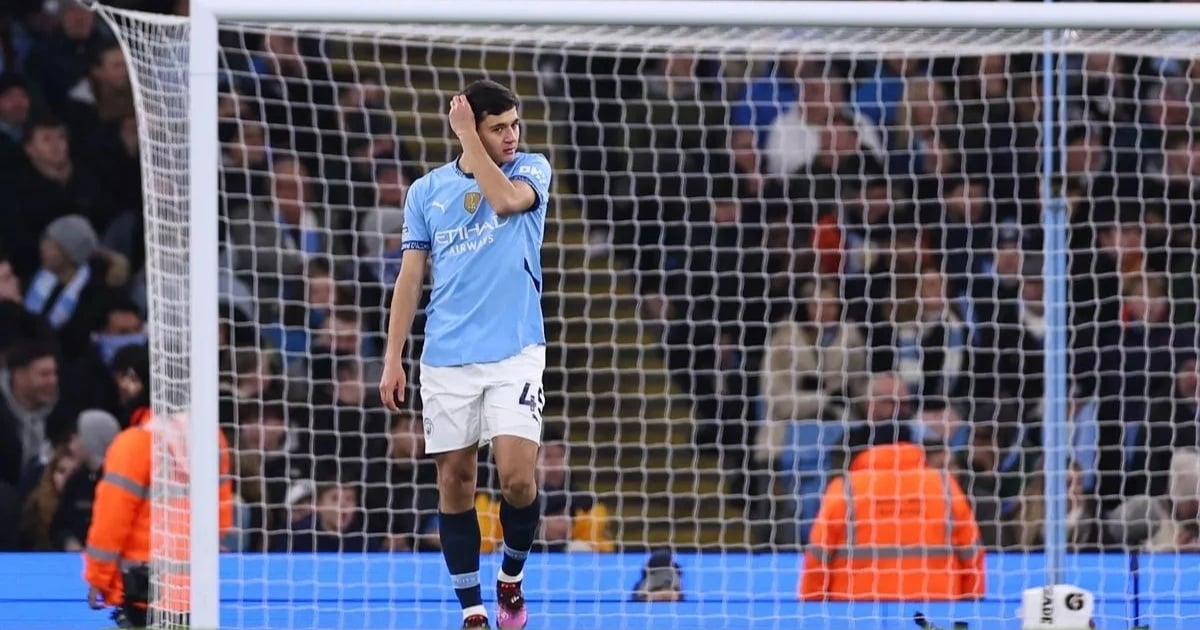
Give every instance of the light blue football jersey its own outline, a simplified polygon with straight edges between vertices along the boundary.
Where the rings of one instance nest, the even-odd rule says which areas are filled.
[[[544,233],[552,171],[546,158],[542,154],[520,153],[500,169],[509,179],[527,182],[537,193],[535,205],[530,211],[499,218],[483,196],[473,176],[460,170],[457,160],[437,168],[416,181],[407,193],[402,248],[429,250],[432,263],[432,295],[428,306],[422,362],[437,367],[496,362],[516,355],[527,346],[545,344],[544,320],[541,305],[542,273],[540,257]]]

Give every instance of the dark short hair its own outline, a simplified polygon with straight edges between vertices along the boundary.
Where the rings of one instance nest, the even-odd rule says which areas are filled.
[[[43,112],[29,119],[26,123],[24,130],[24,142],[27,143],[31,142],[37,130],[42,129],[61,129],[65,130],[67,126],[62,120],[50,114]]]
[[[332,266],[331,262],[327,257],[321,256],[314,256],[308,260],[306,275],[332,275]]]
[[[502,114],[519,106],[519,101],[513,92],[501,84],[494,81],[485,79],[476,81],[468,85],[462,92],[467,99],[473,110],[477,124],[488,116]]]
[[[57,352],[56,346],[47,340],[37,339],[15,341],[6,354],[7,365],[10,370],[25,368],[36,361],[48,357],[56,358]]]
[[[15,73],[9,72],[10,73],[0,74],[0,97],[13,89],[18,89],[25,90],[28,95],[26,83],[23,77]]]
[[[143,314],[141,308],[126,294],[118,292],[114,292],[107,297],[108,303],[105,310],[106,325],[107,319],[113,313],[135,313],[139,318],[143,318]]]

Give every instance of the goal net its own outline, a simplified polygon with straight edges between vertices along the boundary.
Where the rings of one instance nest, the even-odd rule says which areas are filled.
[[[1188,553],[1199,546],[1196,182],[1200,174],[1194,32],[978,29],[494,26],[336,23],[219,23],[219,188],[219,252],[210,269],[219,279],[220,322],[189,319],[188,21],[100,7],[123,43],[138,96],[157,413],[189,411],[190,352],[220,352],[220,418],[192,417],[224,431],[231,448],[236,524],[221,536],[221,628],[450,628],[460,624],[460,611],[438,547],[436,475],[422,449],[425,427],[415,387],[409,413],[389,415],[376,400],[388,300],[397,271],[406,191],[416,178],[457,155],[446,114],[450,97],[475,78],[508,84],[521,99],[522,144],[547,156],[556,171],[543,251],[547,351],[545,437],[538,472],[545,512],[525,584],[534,628],[907,628],[918,613],[939,627],[1034,628],[1046,612],[1025,591],[1057,583],[1087,592],[1086,601],[1048,592],[1049,607],[1092,617],[1099,628],[1189,628],[1200,622],[1200,591]],[[156,593],[189,586],[170,577],[187,555],[187,508],[166,499],[189,486],[165,440],[156,474]],[[478,500],[485,602],[499,564],[498,484],[485,449]],[[219,326],[219,348],[189,348],[188,329]],[[404,363],[419,384],[420,315]]]

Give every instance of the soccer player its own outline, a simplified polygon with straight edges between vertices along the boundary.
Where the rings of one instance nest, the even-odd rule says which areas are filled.
[[[543,155],[518,152],[521,127],[517,99],[510,90],[492,81],[474,82],[450,101],[449,123],[461,146],[461,156],[418,179],[407,194],[402,232],[403,255],[392,301],[384,371],[380,385],[381,399],[395,412],[405,398],[406,374],[400,362],[420,296],[427,257],[432,259],[432,295],[429,303],[419,378],[427,452],[434,454],[438,472],[439,506],[438,524],[442,550],[464,617],[463,628],[489,628],[487,613],[482,604],[479,570],[481,532],[474,506],[478,447],[490,441],[501,482],[502,502],[499,515],[504,535],[502,564],[497,583],[497,628],[524,628],[528,620],[522,590],[523,568],[542,515],[534,473],[542,432],[545,336],[541,302],[542,275],[540,258],[551,178],[550,165]]]

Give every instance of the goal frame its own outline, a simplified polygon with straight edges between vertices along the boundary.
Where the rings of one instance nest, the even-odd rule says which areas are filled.
[[[331,0],[192,0],[190,4],[189,67],[189,252],[190,348],[217,348],[217,276],[219,159],[218,122],[218,27],[219,21],[317,23],[448,23],[490,25],[569,25],[896,28],[960,28],[1045,30],[1044,68],[1051,68],[1056,32],[1068,29],[1111,29],[1200,30],[1200,8],[1175,4],[1148,5],[1129,3],[1074,3],[914,2],[870,0],[850,4],[833,0],[525,0],[519,13],[497,0],[355,0],[352,4]],[[219,442],[216,433],[218,400],[218,353],[194,351],[190,359],[190,548],[191,625],[198,628],[219,628]],[[1047,463],[1047,500],[1065,493],[1065,449],[1051,446],[1066,443],[1065,216],[1045,176],[1042,193],[1046,209],[1042,220],[1047,229],[1045,278],[1048,314],[1046,420],[1055,429],[1047,434],[1047,451],[1062,457],[1062,468]],[[1061,552],[1063,544],[1047,534],[1048,582],[1057,582],[1053,548]],[[1054,128],[1049,106],[1043,108],[1047,131]],[[1058,140],[1057,134],[1045,133],[1046,149]],[[1048,506],[1048,516],[1063,514],[1061,505]],[[1047,89],[1043,96],[1049,105],[1057,96]],[[1049,175],[1051,166],[1045,163],[1042,174]]]

